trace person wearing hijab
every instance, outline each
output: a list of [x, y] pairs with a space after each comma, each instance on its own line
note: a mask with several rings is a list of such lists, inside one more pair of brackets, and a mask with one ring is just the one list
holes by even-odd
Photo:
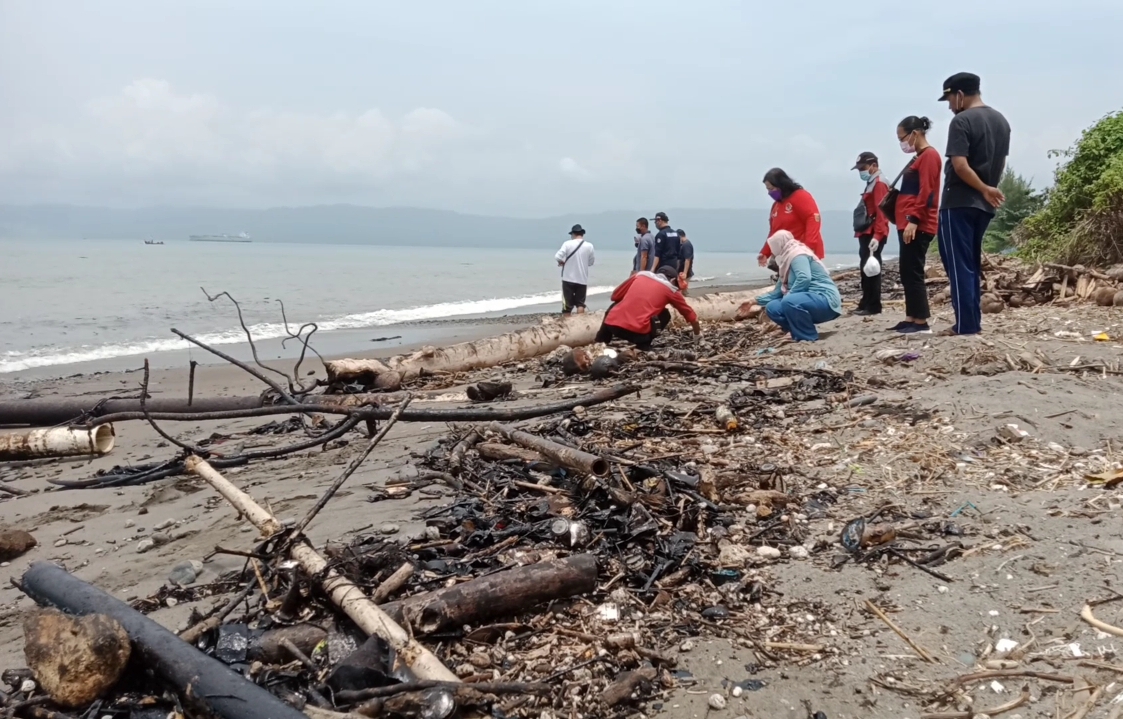
[[812, 249], [798, 240], [788, 230], [780, 230], [766, 241], [779, 266], [779, 278], [774, 290], [756, 298], [755, 302], [762, 307], [771, 320], [791, 335], [794, 341], [817, 341], [819, 337], [816, 325], [836, 319], [840, 316], [842, 307], [840, 293], [828, 271]]

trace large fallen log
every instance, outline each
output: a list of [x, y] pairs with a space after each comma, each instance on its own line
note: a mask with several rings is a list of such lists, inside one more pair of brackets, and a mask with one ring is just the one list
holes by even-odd
[[496, 422], [488, 424], [488, 429], [500, 434], [509, 440], [552, 460], [561, 466], [586, 474], [591, 474], [602, 477], [608, 474], [610, 468], [608, 462], [601, 457], [536, 436]]
[[[139, 399], [105, 399], [72, 397], [0, 401], [0, 426], [51, 426], [71, 423], [84, 419], [98, 419], [120, 414], [130, 419], [144, 417]], [[182, 415], [185, 421], [197, 421], [199, 417], [215, 413], [227, 413], [268, 408], [279, 413], [294, 411], [290, 405], [275, 406], [266, 394], [254, 396], [199, 398], [189, 402], [187, 398], [151, 398], [145, 404], [148, 411], [156, 420], [171, 414]], [[307, 412], [326, 411], [331, 408], [350, 409], [396, 404], [404, 397], [404, 393], [363, 393], [336, 395], [312, 395], [304, 397], [301, 406], [307, 406]], [[467, 393], [444, 391], [417, 392], [413, 403], [468, 401]]]
[[[459, 372], [494, 366], [506, 362], [523, 360], [546, 354], [563, 345], [574, 347], [592, 343], [603, 319], [604, 312], [579, 315], [497, 336], [440, 348], [428, 347], [414, 353], [382, 360], [372, 359], [344, 359], [325, 362], [329, 382], [338, 383], [352, 381], [374, 382], [380, 374], [394, 373], [404, 382], [424, 375]], [[761, 289], [743, 292], [718, 293], [687, 299], [702, 321], [733, 321], [741, 304], [761, 294]]]
[[[529, 419], [570, 410], [578, 406], [591, 406], [614, 400], [639, 391], [640, 387], [633, 385], [620, 385], [599, 390], [587, 396], [544, 404], [518, 407], [494, 406], [411, 408], [401, 413], [400, 422], [454, 422], [513, 421]], [[351, 407], [345, 404], [315, 404], [310, 402], [295, 407], [288, 405], [269, 406], [235, 411], [194, 414], [162, 413], [149, 412], [149, 418], [159, 421], [209, 421], [291, 414], [295, 412], [330, 414], [342, 414], [367, 420], [386, 420], [395, 412], [394, 408], [379, 405]], [[88, 427], [106, 423], [146, 419], [144, 412], [122, 412], [90, 420]]]
[[[71, 422], [85, 416], [95, 417], [124, 412], [141, 412], [140, 399], [104, 399], [76, 397], [72, 398], [47, 398], [0, 401], [0, 426], [52, 426]], [[261, 396], [249, 397], [224, 397], [197, 399], [189, 403], [187, 399], [159, 398], [148, 399], [145, 404], [150, 413], [176, 413], [193, 414], [209, 412], [241, 410], [262, 407], [265, 403]]]
[[46, 562], [35, 562], [23, 575], [20, 589], [39, 604], [77, 615], [101, 614], [113, 618], [124, 628], [136, 652], [143, 658], [145, 667], [155, 671], [176, 689], [181, 700], [200, 714], [225, 719], [307, 719], [300, 712], [284, 703], [270, 692], [245, 679], [217, 660], [203, 653], [119, 600], [80, 580], [56, 565]]
[[[303, 569], [308, 576], [319, 578], [325, 592], [365, 633], [379, 636], [398, 652], [419, 678], [443, 681], [459, 681], [457, 677], [443, 665], [439, 659], [417, 641], [368, 598], [359, 587], [330, 567], [327, 561], [309, 545], [299, 541], [290, 548], [290, 555]], [[281, 524], [247, 494], [236, 487], [202, 459], [192, 456], [187, 459], [187, 469], [208, 483], [255, 526], [266, 539], [283, 531]]]
[[416, 633], [429, 634], [453, 627], [478, 624], [489, 619], [516, 615], [539, 603], [589, 593], [596, 588], [597, 569], [595, 557], [587, 553], [506, 570], [441, 589], [413, 596], [383, 605], [381, 609], [398, 621], [407, 622]]
[[16, 433], [0, 434], [0, 461], [22, 460], [35, 458], [91, 455], [100, 456], [108, 453], [114, 448], [115, 436], [112, 425], [106, 424], [91, 429], [59, 427]]

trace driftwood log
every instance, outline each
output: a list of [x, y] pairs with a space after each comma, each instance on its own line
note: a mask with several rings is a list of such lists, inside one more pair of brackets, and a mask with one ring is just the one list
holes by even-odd
[[108, 424], [89, 429], [85, 428], [55, 427], [14, 433], [0, 434], [0, 460], [5, 461], [52, 457], [59, 457], [89, 455], [100, 456], [108, 453], [114, 448], [115, 436], [112, 426]]
[[[614, 387], [601, 389], [587, 396], [542, 404], [517, 407], [499, 407], [491, 406], [409, 408], [400, 415], [399, 422], [460, 422], [519, 421], [568, 411], [578, 406], [591, 406], [614, 400], [641, 390], [637, 385], [619, 385]], [[151, 419], [159, 421], [207, 421], [269, 416], [298, 413], [346, 415], [363, 420], [386, 420], [395, 412], [393, 407], [378, 405], [352, 407], [337, 403], [316, 403], [317, 396], [297, 406], [277, 405], [231, 411], [219, 411], [208, 413], [149, 413]], [[115, 422], [146, 419], [142, 411], [110, 414], [89, 420], [86, 427]], [[403, 397], [403, 393], [388, 396]]]
[[[415, 353], [382, 360], [344, 359], [325, 362], [329, 383], [360, 381], [373, 384], [381, 374], [391, 373], [392, 377], [407, 382], [423, 375], [461, 372], [493, 366], [507, 362], [523, 360], [546, 354], [564, 345], [573, 347], [591, 344], [603, 319], [603, 311], [569, 317], [562, 321], [527, 328], [495, 337], [457, 344], [442, 348], [427, 347]], [[757, 291], [716, 294], [687, 299], [702, 321], [733, 321], [741, 304], [761, 293]]]
[[442, 589], [413, 596], [384, 605], [380, 608], [397, 621], [406, 621], [418, 634], [431, 634], [448, 628], [480, 623], [489, 619], [514, 615], [542, 602], [584, 594], [595, 590], [597, 574], [596, 560], [592, 555], [582, 554], [510, 569]]
[[562, 466], [587, 475], [606, 476], [611, 468], [604, 458], [539, 437], [496, 422], [488, 424], [488, 429], [525, 448], [532, 450]]
[[[459, 681], [455, 674], [448, 670], [437, 657], [419, 643], [366, 596], [361, 589], [329, 566], [328, 561], [307, 544], [299, 541], [291, 546], [290, 555], [301, 566], [308, 576], [319, 578], [325, 592], [365, 633], [377, 635], [393, 647], [420, 678], [444, 681]], [[187, 458], [187, 469], [207, 482], [256, 527], [266, 539], [279, 534], [283, 528], [275, 517], [225, 478], [205, 461], [195, 456]]]
[[39, 604], [77, 615], [99, 614], [111, 617], [124, 628], [136, 652], [140, 654], [146, 665], [175, 687], [182, 701], [202, 715], [228, 719], [307, 719], [300, 712], [284, 703], [270, 692], [245, 679], [217, 660], [206, 655], [119, 600], [80, 580], [56, 565], [46, 562], [36, 562], [23, 574], [21, 590]]

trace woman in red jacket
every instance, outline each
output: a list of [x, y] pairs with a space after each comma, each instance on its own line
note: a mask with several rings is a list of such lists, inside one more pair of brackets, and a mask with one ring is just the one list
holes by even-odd
[[[769, 238], [782, 230], [790, 232], [798, 240], [809, 247], [819, 259], [824, 259], [825, 251], [821, 231], [821, 216], [814, 198], [783, 170], [779, 168], [773, 168], [766, 173], [763, 181], [768, 194], [774, 201], [770, 215]], [[758, 257], [758, 264], [762, 267], [766, 266], [772, 253], [766, 241]]]
[[927, 142], [926, 135], [932, 123], [927, 117], [908, 116], [897, 126], [897, 135], [903, 152], [915, 155], [902, 175], [895, 211], [895, 216], [900, 244], [899, 272], [905, 297], [906, 319], [891, 329], [906, 334], [931, 332], [928, 323], [930, 311], [925, 280], [925, 265], [929, 247], [938, 230], [938, 210], [942, 161], [940, 153]]

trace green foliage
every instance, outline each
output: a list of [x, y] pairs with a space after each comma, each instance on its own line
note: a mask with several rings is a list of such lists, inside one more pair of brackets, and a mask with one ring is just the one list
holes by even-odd
[[1067, 159], [1056, 171], [1055, 184], [1046, 194], [1043, 208], [1025, 221], [1012, 235], [1021, 254], [1032, 260], [1092, 265], [1123, 261], [1123, 110], [1106, 116], [1085, 131], [1075, 146], [1057, 154]]
[[997, 211], [987, 230], [983, 243], [984, 251], [991, 253], [1003, 252], [1013, 246], [1012, 234], [1024, 220], [1039, 211], [1045, 202], [1043, 194], [1034, 190], [1029, 179], [1022, 177], [1008, 167], [999, 184], [999, 188], [1005, 196], [1006, 201]]

